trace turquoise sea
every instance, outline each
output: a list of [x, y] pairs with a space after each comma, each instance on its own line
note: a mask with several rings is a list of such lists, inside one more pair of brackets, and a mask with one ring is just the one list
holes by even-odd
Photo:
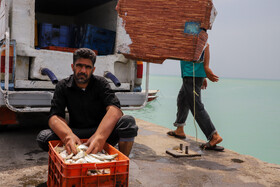
[[[227, 148], [242, 154], [250, 155], [266, 162], [280, 164], [280, 80], [257, 80], [235, 79], [220, 79], [219, 83], [213, 83], [209, 81], [207, 89], [202, 91], [202, 100], [217, 130], [224, 140], [221, 145]], [[137, 118], [162, 126], [172, 129], [174, 129], [173, 125], [176, 115], [176, 105], [177, 95], [182, 83], [182, 79], [178, 76], [162, 76], [150, 75], [149, 88], [154, 90], [159, 89], [158, 98], [150, 103], [144, 108], [140, 110], [128, 111], [123, 111], [127, 114], [132, 115]], [[196, 135], [192, 114], [189, 113], [185, 130], [187, 134], [195, 137]], [[206, 138], [198, 126], [198, 138], [206, 141]]]

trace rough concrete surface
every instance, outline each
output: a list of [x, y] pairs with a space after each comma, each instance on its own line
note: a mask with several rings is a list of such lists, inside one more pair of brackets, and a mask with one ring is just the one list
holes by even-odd
[[[179, 186], [177, 187], [194, 186], [269, 186], [280, 186], [280, 165], [267, 163], [259, 160], [251, 156], [238, 154], [238, 153], [225, 149], [225, 152], [202, 151], [198, 148], [198, 144], [193, 137], [187, 136], [187, 140], [180, 140], [165, 134], [169, 129], [138, 119], [136, 120], [139, 127], [139, 133], [135, 141], [134, 147], [130, 157], [129, 186], [138, 187], [147, 186], [152, 187]], [[27, 161], [33, 160], [32, 164], [23, 164], [19, 161], [14, 161], [6, 164], [1, 150], [1, 153], [0, 186], [11, 187], [23, 186], [27, 187], [36, 186], [41, 187], [46, 186], [48, 165], [47, 160], [48, 154], [40, 151], [35, 147], [36, 143], [32, 143], [28, 154], [23, 154]], [[167, 149], [177, 147], [181, 143], [189, 146], [189, 148], [200, 153], [202, 157], [189, 157], [175, 158], [165, 153]], [[12, 154], [6, 157], [8, 163], [14, 159]], [[34, 141], [35, 134], [29, 136], [30, 142]], [[21, 139], [27, 140], [28, 136], [24, 135]], [[20, 152], [17, 157], [21, 157]], [[1, 144], [4, 142], [0, 139]], [[16, 149], [15, 144], [13, 149]]]
[[[165, 134], [169, 129], [140, 120], [136, 120], [140, 128], [138, 136], [131, 156], [130, 173], [130, 185], [133, 186], [213, 186], [280, 186], [280, 165], [267, 163], [248, 155], [242, 155], [227, 149], [223, 152], [209, 151], [202, 151], [198, 148], [200, 144], [195, 141], [195, 138], [188, 136], [186, 140], [180, 140]], [[202, 154], [202, 156], [190, 158], [187, 157], [175, 158], [165, 153], [166, 149], [177, 146], [181, 143], [189, 146], [189, 148]]]

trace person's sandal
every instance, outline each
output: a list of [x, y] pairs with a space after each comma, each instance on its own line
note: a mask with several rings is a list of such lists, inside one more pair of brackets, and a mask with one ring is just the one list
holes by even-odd
[[213, 146], [210, 145], [210, 142], [206, 142], [208, 143], [204, 143], [200, 145], [200, 148], [203, 150], [210, 150], [219, 151], [223, 151], [224, 149], [224, 147], [215, 145]]
[[170, 131], [166, 133], [169, 134], [167, 135], [174, 136], [176, 138], [180, 139], [184, 139], [187, 137], [184, 135], [177, 135], [174, 131]]

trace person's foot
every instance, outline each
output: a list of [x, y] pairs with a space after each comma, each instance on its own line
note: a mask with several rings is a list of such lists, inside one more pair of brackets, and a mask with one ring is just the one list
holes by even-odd
[[185, 139], [186, 137], [185, 133], [184, 132], [183, 127], [177, 127], [177, 129], [176, 130], [167, 132], [168, 135], [173, 136], [180, 139]]
[[211, 145], [209, 146], [214, 146], [218, 144], [223, 141], [222, 137], [216, 132], [217, 133], [213, 134], [212, 138], [209, 143]]
[[219, 143], [223, 141], [221, 140], [223, 140], [221, 136], [216, 132], [213, 136], [211, 140], [209, 142], [201, 144], [200, 147], [203, 150], [209, 150], [220, 151], [224, 151], [224, 147], [216, 145]]

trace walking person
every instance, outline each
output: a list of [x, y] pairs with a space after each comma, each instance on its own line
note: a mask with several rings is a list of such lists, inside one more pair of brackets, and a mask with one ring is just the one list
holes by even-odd
[[[168, 135], [173, 136], [180, 139], [185, 139], [186, 137], [184, 130], [185, 123], [187, 119], [190, 110], [194, 116], [195, 115], [195, 119], [208, 141], [207, 143], [201, 145], [201, 149], [206, 149], [219, 151], [223, 151], [224, 148], [216, 145], [223, 141], [222, 137], [218, 133], [213, 124], [210, 117], [205, 109], [201, 99], [201, 89], [206, 89], [207, 85], [206, 77], [213, 82], [218, 82], [219, 77], [213, 73], [209, 66], [210, 56], [209, 45], [208, 43], [202, 55], [202, 63], [195, 63], [187, 61], [181, 61], [181, 74], [183, 79], [183, 83], [178, 95], [177, 100], [177, 115], [174, 125], [177, 128], [173, 131], [166, 132]], [[194, 112], [194, 100], [195, 100], [195, 109], [195, 113]], [[194, 92], [194, 84], [195, 86], [195, 93]], [[194, 98], [194, 93], [195, 95], [195, 99]]]

